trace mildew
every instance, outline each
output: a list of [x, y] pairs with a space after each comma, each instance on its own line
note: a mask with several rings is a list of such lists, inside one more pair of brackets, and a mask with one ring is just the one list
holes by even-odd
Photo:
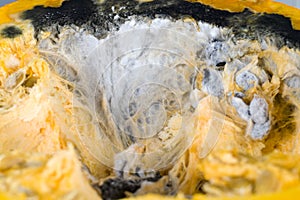
[[5, 38], [11, 38], [11, 39], [19, 36], [22, 35], [22, 30], [16, 26], [12, 25], [4, 27], [1, 31], [1, 36]]
[[[117, 0], [105, 1], [99, 5], [94, 4], [92, 0], [73, 0], [63, 2], [62, 6], [55, 8], [36, 7], [32, 10], [26, 11], [23, 15], [23, 19], [31, 19], [38, 35], [40, 31], [45, 30], [51, 27], [56, 26], [62, 27], [66, 25], [70, 26], [74, 25], [87, 30], [98, 38], [103, 38], [111, 31], [116, 30], [127, 20], [132, 16], [146, 16], [152, 18], [170, 17], [172, 19], [180, 19], [189, 16], [196, 20], [205, 22], [222, 27], [233, 28], [233, 32], [236, 38], [243, 38], [260, 40], [264, 37], [276, 37], [278, 48], [286, 44], [292, 47], [300, 47], [300, 31], [293, 29], [289, 18], [280, 15], [272, 14], [268, 14], [254, 13], [247, 9], [242, 12], [232, 12], [216, 9], [198, 2], [194, 3], [182, 0], [175, 1], [173, 0], [166, 2], [162, 0], [141, 3], [134, 0]], [[76, 13], [73, 12], [76, 7]], [[223, 59], [218, 62], [223, 62]]]
[[251, 102], [249, 106], [250, 116], [251, 114], [251, 119], [252, 119], [254, 123], [258, 124], [262, 124], [266, 122], [268, 119], [268, 114], [269, 112], [268, 105], [265, 99], [260, 97], [256, 95], [255, 95]]
[[239, 86], [245, 90], [248, 90], [252, 88], [259, 83], [259, 81], [257, 77], [252, 73], [248, 71], [244, 71], [240, 73], [236, 76], [236, 82]]
[[[136, 5], [132, 0], [120, 7], [125, 2], [121, 1], [115, 5], [113, 11], [107, 4], [103, 4], [94, 11], [93, 17], [89, 15], [87, 20], [82, 18], [65, 22], [61, 19], [53, 19], [59, 23], [54, 26], [37, 24], [41, 21], [35, 20], [39, 42], [39, 47], [45, 59], [49, 60], [54, 71], [75, 85], [75, 91], [83, 91], [80, 100], [91, 112], [96, 123], [99, 139], [108, 138], [112, 141], [104, 144], [111, 151], [108, 158], [104, 155], [107, 151], [99, 152], [96, 145], [103, 145], [99, 140], [90, 141], [81, 140], [91, 152], [95, 153], [97, 158], [112, 168], [115, 176], [124, 180], [153, 178], [156, 174], [165, 172], [164, 170], [172, 168], [191, 143], [193, 131], [191, 127], [196, 127], [193, 120], [198, 119], [199, 113], [195, 113], [202, 99], [214, 98], [216, 104], [235, 108], [234, 119], [241, 118], [242, 120], [230, 121], [235, 130], [241, 130], [237, 133], [242, 135], [241, 143], [262, 145], [271, 133], [273, 122], [272, 114], [266, 97], [272, 93], [262, 92], [272, 80], [272, 75], [265, 72], [265, 64], [258, 62], [263, 51], [277, 51], [276, 45], [263, 39], [269, 36], [267, 32], [260, 38], [264, 43], [247, 39], [247, 37], [232, 37], [233, 30], [214, 26], [201, 21], [194, 20], [202, 17], [195, 14], [203, 5], [185, 3], [173, 4], [177, 7], [193, 9], [193, 18], [178, 16], [173, 10], [172, 4], [161, 7], [155, 3]], [[44, 38], [39, 35], [41, 30], [54, 32], [48, 37]], [[113, 196], [113, 191], [106, 185], [103, 190]], [[154, 12], [144, 10], [146, 5], [154, 6]], [[219, 117], [222, 109], [210, 110]], [[214, 23], [225, 23], [231, 13], [221, 22], [215, 19]], [[39, 8], [40, 16], [44, 17], [44, 8]], [[88, 20], [93, 22], [94, 17], [99, 17], [92, 26]], [[111, 18], [118, 19], [115, 24], [111, 23]], [[79, 101], [77, 93], [74, 97], [74, 102]], [[106, 18], [102, 18], [107, 12], [112, 13]], [[223, 104], [227, 98], [232, 99], [225, 105]], [[120, 185], [121, 195], [125, 195], [123, 189]], [[52, 12], [60, 10], [49, 10], [48, 17]], [[72, 18], [70, 14], [66, 13], [67, 18]], [[155, 12], [163, 15], [151, 15]], [[224, 120], [225, 116], [220, 117], [220, 121]], [[209, 15], [217, 11], [209, 11]], [[108, 20], [103, 24], [100, 20]], [[188, 11], [180, 10], [181, 14]], [[197, 8], [187, 6], [192, 4]], [[206, 108], [211, 109], [209, 103]], [[97, 9], [104, 11], [98, 13]], [[177, 189], [174, 185], [173, 192]]]
[[203, 74], [202, 87], [203, 91], [211, 95], [218, 97], [222, 97], [224, 94], [224, 90], [222, 81], [222, 77], [220, 73], [221, 72], [215, 71], [217, 70], [207, 68], [202, 71], [204, 72]]

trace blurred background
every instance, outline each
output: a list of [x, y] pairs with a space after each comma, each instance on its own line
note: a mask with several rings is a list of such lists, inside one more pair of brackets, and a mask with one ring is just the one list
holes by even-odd
[[300, 8], [300, 0], [276, 0], [277, 2], [281, 2], [292, 6]]
[[[276, 0], [277, 2], [281, 2], [292, 6], [300, 8], [300, 0]], [[0, 6], [2, 6], [6, 4], [15, 1], [13, 0], [0, 0]]]

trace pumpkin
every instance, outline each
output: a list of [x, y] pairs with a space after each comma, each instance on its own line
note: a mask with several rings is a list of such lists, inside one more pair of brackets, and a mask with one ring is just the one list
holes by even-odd
[[300, 121], [300, 10], [269, 0], [229, 0], [150, 1], [120, 0], [107, 1], [93, 0], [39, 0], [35, 1], [19, 0], [0, 8], [0, 197], [4, 199], [117, 199], [121, 198], [178, 199], [216, 199], [220, 198], [255, 199], [292, 198], [300, 193], [300, 149], [298, 144]]

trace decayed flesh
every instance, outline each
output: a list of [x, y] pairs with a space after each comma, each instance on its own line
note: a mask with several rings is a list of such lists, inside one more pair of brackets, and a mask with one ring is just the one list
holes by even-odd
[[[188, 195], [203, 193], [209, 196], [229, 196], [255, 194], [279, 191], [299, 184], [300, 162], [299, 148], [300, 52], [295, 48], [273, 44], [273, 38], [264, 37], [254, 40], [232, 37], [232, 30], [211, 25], [188, 17], [176, 20], [164, 17], [153, 19], [146, 17], [132, 16], [106, 37], [98, 37], [86, 30], [76, 26], [61, 26], [54, 34], [51, 29], [42, 31], [35, 39], [33, 26], [28, 21], [1, 25], [0, 52], [0, 141], [0, 174], [0, 182], [5, 183], [0, 189], [0, 194], [44, 198], [48, 195], [64, 199], [80, 198], [97, 199], [96, 189], [104, 200], [151, 193], [170, 195], [181, 193]], [[18, 170], [38, 178], [42, 187], [38, 187], [35, 182], [18, 175]], [[66, 187], [56, 188], [48, 180], [59, 176]]]

